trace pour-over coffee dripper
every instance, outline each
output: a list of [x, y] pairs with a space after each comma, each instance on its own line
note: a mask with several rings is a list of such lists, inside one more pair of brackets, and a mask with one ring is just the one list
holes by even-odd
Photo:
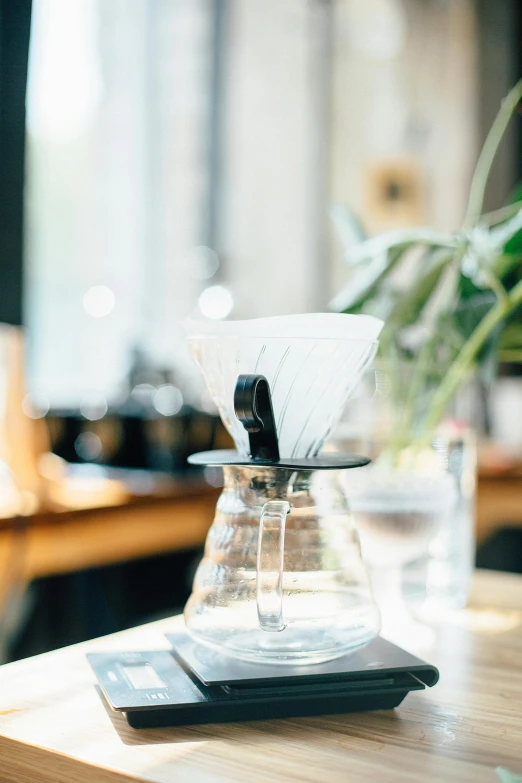
[[374, 357], [382, 322], [374, 317], [334, 314], [302, 314], [233, 322], [187, 321], [185, 325], [189, 346], [224, 423], [235, 443], [239, 453], [246, 457], [249, 453], [248, 434], [234, 412], [234, 392], [238, 376], [242, 374], [261, 374], [267, 379], [271, 393], [280, 452], [283, 457], [302, 458], [315, 457], [338, 422], [347, 399], [359, 381], [365, 368]]
[[359, 540], [337, 479], [338, 470], [366, 464], [369, 460], [352, 455], [318, 454], [328, 434], [336, 424], [348, 396], [374, 354], [381, 322], [367, 316], [324, 315], [294, 316], [217, 324], [188, 323], [189, 343], [224, 422], [236, 443], [237, 451], [209, 452], [191, 457], [191, 462], [224, 466], [224, 488], [185, 612], [186, 628], [196, 640], [245, 660], [295, 664], [328, 661], [369, 642], [379, 631], [379, 617], [360, 552]]
[[[397, 707], [409, 691], [435, 685], [439, 675], [435, 668], [378, 637], [379, 619], [361, 559], [358, 539], [336, 480], [339, 470], [369, 462], [353, 455], [317, 454], [338, 413], [332, 406], [344, 401], [356, 377], [373, 353], [380, 322], [340, 316], [314, 316], [313, 325], [306, 317], [220, 325], [220, 339], [212, 338], [207, 327], [189, 327], [190, 332], [198, 331], [197, 352], [221, 407], [223, 418], [238, 435], [238, 451], [212, 452], [194, 456], [191, 462], [224, 466], [225, 485], [185, 613], [185, 628], [177, 628], [174, 620], [170, 634], [171, 650], [92, 653], [87, 656], [109, 705], [135, 728], [328, 714]], [[284, 336], [271, 334], [276, 320], [278, 330], [291, 326]], [[307, 373], [300, 373], [299, 357], [307, 365]], [[278, 422], [286, 437], [278, 441]], [[273, 411], [269, 389], [275, 389]]]

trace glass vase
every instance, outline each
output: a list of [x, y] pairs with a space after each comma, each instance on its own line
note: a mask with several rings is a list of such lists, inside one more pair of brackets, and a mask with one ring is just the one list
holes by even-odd
[[441, 468], [454, 478], [457, 494], [449, 512], [442, 516], [439, 530], [430, 542], [427, 553], [421, 558], [406, 565], [403, 574], [403, 591], [406, 602], [412, 611], [422, 617], [466, 606], [470, 591], [475, 559], [475, 512], [477, 463], [476, 452], [476, 439], [472, 431], [466, 430], [454, 435], [441, 434], [433, 441], [432, 448], [437, 456]]
[[469, 594], [475, 554], [475, 517], [474, 512], [476, 461], [475, 440], [471, 432], [450, 426], [440, 430], [430, 447], [421, 450], [405, 449], [391, 463], [386, 446], [371, 444], [373, 464], [345, 476], [344, 487], [361, 540], [363, 556], [369, 567], [375, 597], [382, 614], [383, 635], [400, 644], [422, 647], [430, 641], [432, 635], [427, 628], [414, 620], [414, 615], [421, 619], [465, 605]]

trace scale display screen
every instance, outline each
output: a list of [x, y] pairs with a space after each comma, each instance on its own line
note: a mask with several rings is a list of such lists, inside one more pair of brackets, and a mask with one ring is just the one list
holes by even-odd
[[148, 663], [128, 665], [122, 667], [124, 674], [134, 689], [149, 689], [162, 688], [166, 687], [166, 683], [161, 678], [155, 669]]

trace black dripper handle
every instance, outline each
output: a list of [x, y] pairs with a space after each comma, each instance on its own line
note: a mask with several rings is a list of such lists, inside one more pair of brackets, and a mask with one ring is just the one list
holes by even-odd
[[236, 416], [243, 425], [249, 434], [251, 459], [274, 462], [279, 461], [279, 452], [277, 432], [274, 417], [270, 389], [267, 379], [262, 375], [244, 374], [238, 376], [234, 396], [234, 407]]

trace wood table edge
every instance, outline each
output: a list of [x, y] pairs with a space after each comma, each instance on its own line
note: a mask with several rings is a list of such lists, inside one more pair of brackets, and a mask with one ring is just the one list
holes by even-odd
[[[0, 783], [30, 783], [28, 781], [53, 780], [53, 783], [78, 783], [84, 779], [92, 779], [93, 768], [97, 770], [96, 783], [137, 783], [141, 781], [145, 783], [150, 779], [134, 774], [130, 775], [122, 771], [111, 770], [104, 766], [55, 750], [38, 746], [0, 734]], [[82, 773], [82, 767], [85, 771], [85, 777]], [[41, 777], [43, 769], [45, 777]]]

